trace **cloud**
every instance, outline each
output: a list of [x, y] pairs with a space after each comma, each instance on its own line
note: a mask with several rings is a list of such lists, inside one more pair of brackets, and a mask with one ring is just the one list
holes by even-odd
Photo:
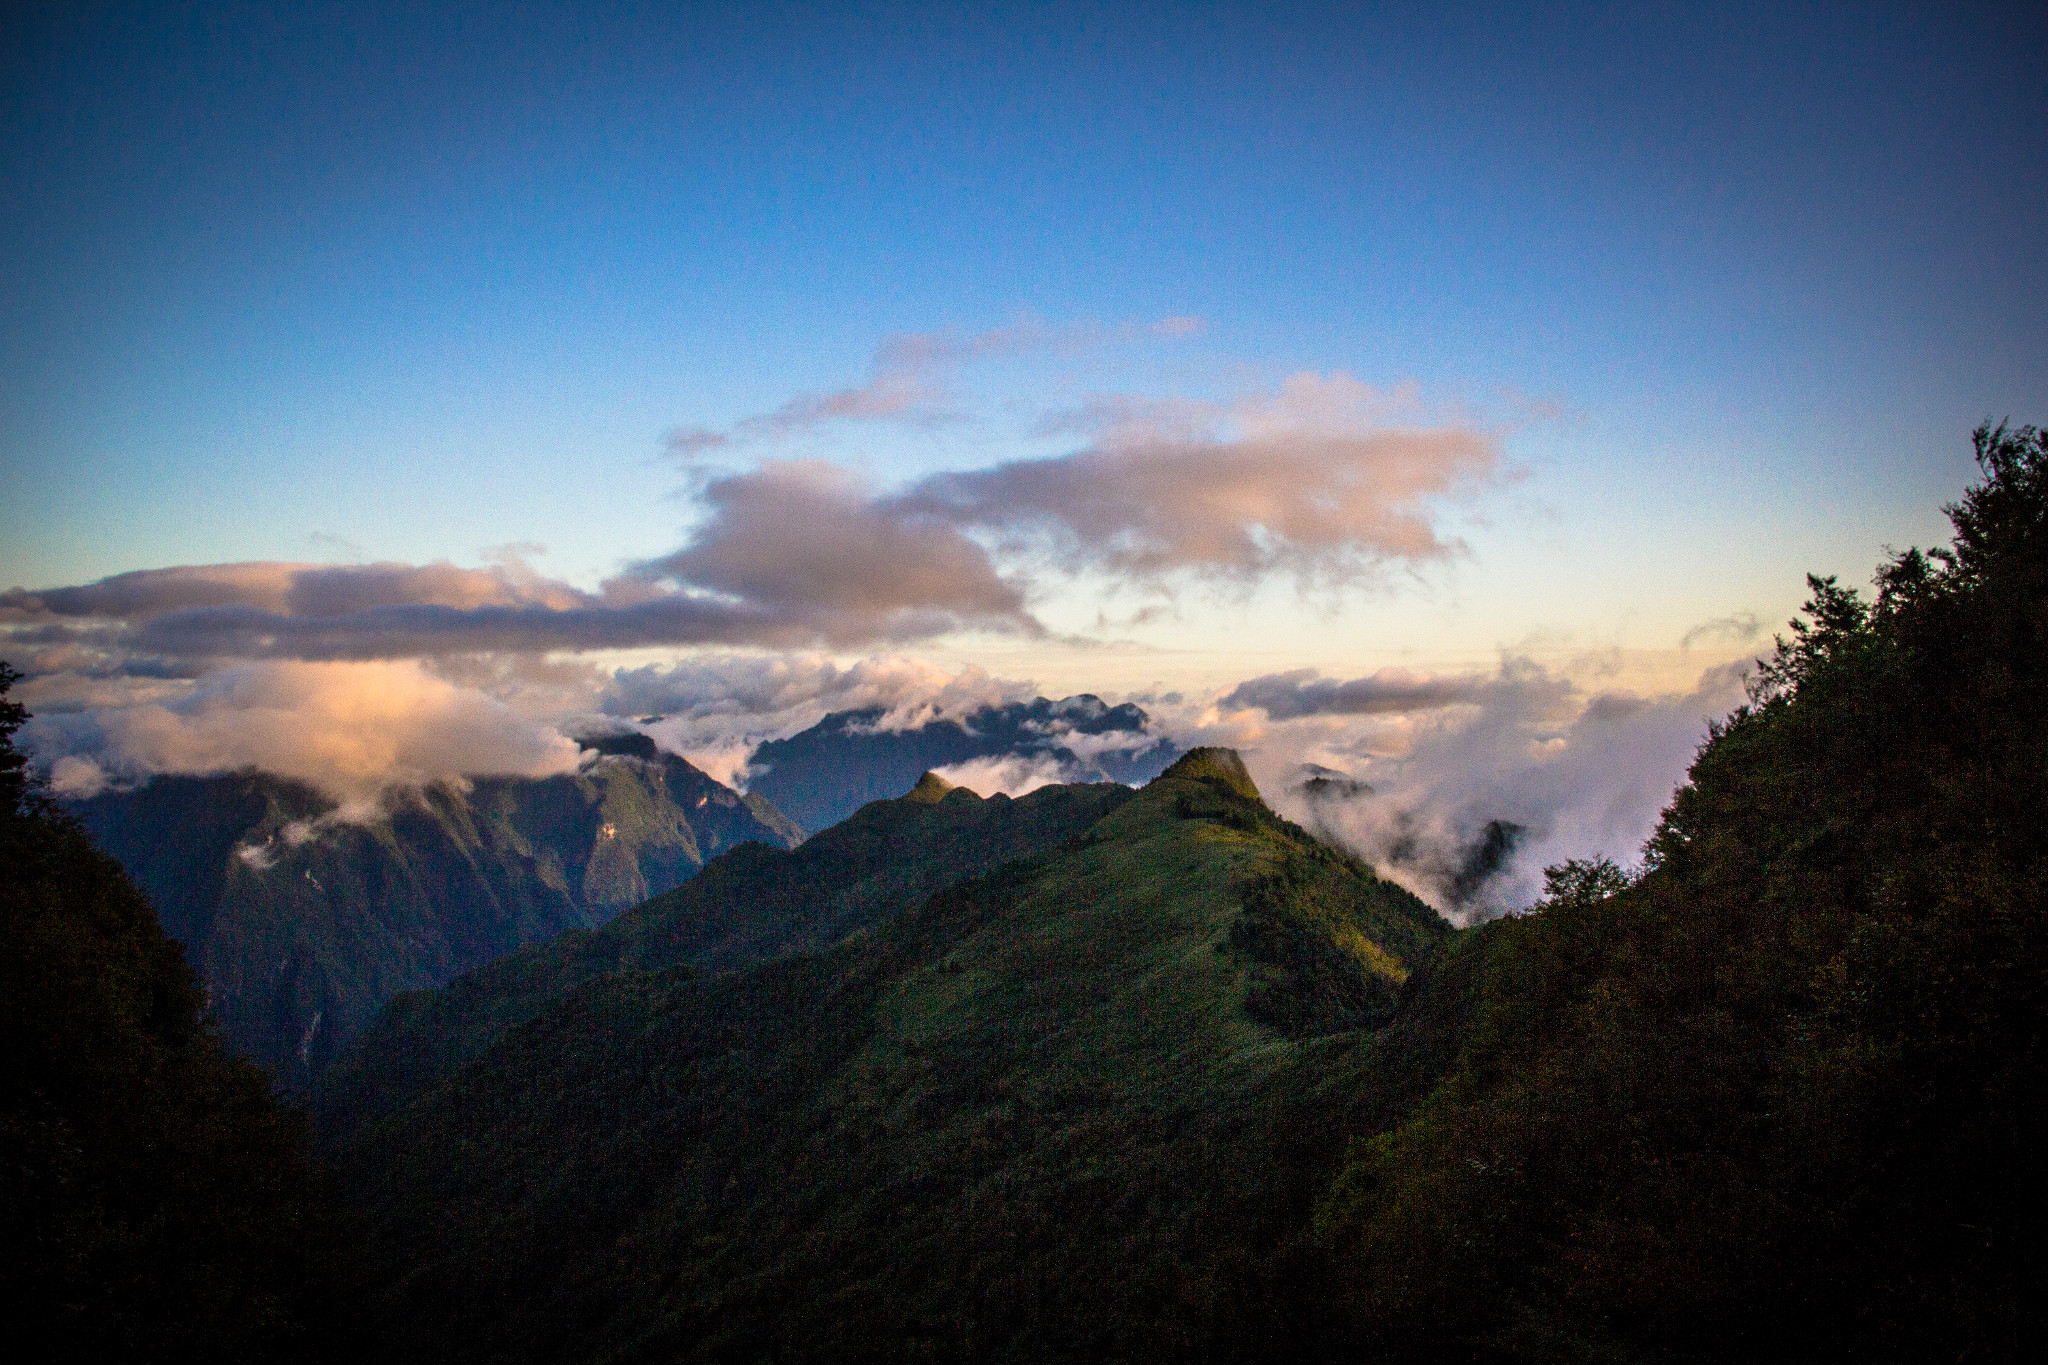
[[1014, 797], [1023, 796], [1044, 786], [1086, 779], [1070, 771], [1053, 755], [1040, 752], [977, 758], [933, 770], [944, 779], [986, 797], [1001, 793]]
[[794, 728], [804, 728], [830, 711], [882, 709], [897, 729], [940, 715], [961, 715], [1032, 695], [1031, 683], [999, 680], [972, 666], [952, 672], [930, 662], [901, 656], [877, 656], [843, 666], [824, 655], [725, 655], [702, 656], [669, 666], [655, 665], [615, 671], [600, 702], [607, 714], [630, 716], [653, 713], [779, 724], [804, 717]]
[[1400, 669], [1385, 669], [1368, 677], [1349, 680], [1324, 679], [1314, 670], [1300, 670], [1264, 676], [1240, 684], [1217, 703], [1222, 710], [1260, 708], [1274, 721], [1317, 715], [1383, 715], [1435, 709], [1480, 700], [1490, 680], [1480, 676], [1416, 677]]
[[880, 711], [872, 729], [893, 732], [917, 727], [943, 717], [959, 718], [1035, 695], [1032, 683], [998, 679], [974, 667], [950, 671], [930, 662], [899, 656], [874, 657], [843, 666], [823, 655], [712, 654], [669, 664], [617, 670], [605, 685], [597, 704], [607, 716], [632, 719], [665, 750], [676, 753], [730, 785], [745, 787], [753, 753], [763, 741], [785, 737], [812, 726], [832, 712]]
[[528, 719], [482, 693], [441, 679], [414, 661], [361, 663], [271, 662], [245, 665], [205, 675], [188, 695], [173, 700], [34, 719], [24, 731], [26, 745], [50, 764], [58, 790], [81, 795], [112, 780], [130, 782], [165, 773], [208, 774], [254, 768], [307, 781], [347, 806], [369, 807], [384, 789], [487, 774], [538, 776], [575, 770], [579, 747], [556, 730]]
[[709, 515], [690, 543], [670, 556], [634, 566], [592, 593], [535, 574], [515, 552], [488, 568], [462, 569], [451, 564], [339, 566], [258, 563], [183, 567], [123, 574], [88, 585], [0, 595], [0, 622], [10, 648], [89, 647], [106, 658], [148, 656], [163, 661], [283, 658], [316, 661], [392, 659], [484, 652], [580, 651], [654, 646], [757, 645], [784, 648], [916, 639], [968, 629], [1040, 633], [1020, 587], [997, 574], [987, 550], [955, 529], [927, 518], [886, 511], [842, 473], [819, 464], [771, 463], [751, 472], [713, 480], [701, 494]]
[[[1742, 665], [1709, 668], [1689, 693], [1650, 696], [1586, 689], [1529, 661], [1512, 659], [1455, 705], [1416, 708], [1411, 712], [1300, 710], [1293, 719], [1247, 735], [1255, 767], [1281, 807], [1347, 846], [1439, 907], [1467, 921], [1527, 905], [1538, 896], [1543, 866], [1578, 856], [1633, 860], [1689, 767], [1710, 721], [1744, 701]], [[1296, 771], [1303, 762], [1320, 764], [1369, 783], [1372, 791], [1348, 795], [1335, 783], [1318, 795], [1270, 776]], [[1337, 684], [1331, 691], [1373, 696], [1375, 677]]]
[[1456, 547], [1437, 532], [1437, 504], [1496, 475], [1501, 461], [1496, 437], [1466, 427], [1394, 428], [1378, 425], [1405, 403], [1344, 375], [1290, 377], [1277, 395], [1248, 399], [1227, 410], [1195, 404], [1150, 405], [1104, 415], [1092, 445], [1071, 454], [932, 476], [890, 501], [893, 510], [991, 534], [1007, 546], [1044, 548], [1069, 569], [1093, 568], [1145, 580], [1185, 571], [1249, 579], [1278, 569], [1316, 577], [1350, 578], [1376, 562], [1442, 558]]
[[255, 562], [176, 567], [117, 574], [89, 584], [31, 592], [18, 588], [0, 594], [0, 621], [46, 621], [61, 618], [143, 621], [181, 612], [242, 609], [281, 616], [334, 617], [395, 605], [430, 605], [458, 609], [531, 605], [557, 609], [583, 604], [587, 595], [534, 573], [518, 554], [505, 554], [503, 563], [480, 569], [462, 569], [445, 560], [419, 566], [387, 562], [364, 565], [324, 565], [276, 562]]
[[738, 444], [778, 440], [828, 422], [892, 422], [928, 427], [962, 419], [945, 373], [972, 361], [1041, 352], [1075, 353], [1103, 346], [1153, 339], [1178, 340], [1198, 334], [1204, 327], [1199, 317], [1175, 316], [1148, 323], [1126, 323], [1111, 327], [1089, 324], [1056, 326], [1027, 315], [1009, 326], [964, 334], [953, 330], [890, 334], [877, 346], [868, 382], [828, 392], [797, 394], [773, 410], [741, 420], [728, 432], [702, 427], [677, 428], [666, 438], [669, 451], [686, 458]]
[[923, 637], [969, 627], [1039, 633], [1039, 625], [1025, 610], [1022, 588], [998, 575], [986, 549], [942, 521], [898, 510], [865, 495], [848, 474], [820, 462], [770, 462], [753, 471], [711, 481], [701, 497], [711, 514], [688, 546], [667, 557], [638, 566], [608, 587], [617, 595], [640, 583], [704, 590], [835, 643]]
[[1697, 644], [1723, 642], [1731, 644], [1745, 644], [1758, 637], [1762, 628], [1759, 618], [1752, 612], [1744, 612], [1712, 619], [1691, 628], [1681, 637], [1679, 648], [1688, 651]]
[[[1496, 439], [1466, 426], [1385, 426], [1415, 411], [1412, 390], [1379, 391], [1345, 376], [1295, 375], [1274, 391], [1228, 405], [1138, 404], [1103, 417], [1079, 452], [937, 475], [881, 493], [827, 463], [778, 461], [703, 478], [695, 493], [703, 516], [684, 545], [587, 590], [538, 574], [524, 557], [538, 547], [508, 546], [483, 567], [431, 564], [318, 565], [276, 562], [184, 566], [124, 573], [82, 585], [0, 594], [0, 641], [10, 653], [71, 650], [94, 658], [77, 676], [191, 677], [232, 660], [354, 661], [663, 647], [862, 648], [975, 631], [1040, 636], [1045, 630], [1028, 606], [1050, 571], [1093, 571], [1156, 588], [1183, 574], [1251, 580], [1275, 571], [1346, 580], [1381, 563], [1442, 557], [1456, 547], [1436, 529], [1441, 502], [1496, 475]], [[885, 342], [882, 363], [908, 373], [970, 356], [1087, 340], [1074, 332], [1024, 325], [965, 337], [932, 333]]]

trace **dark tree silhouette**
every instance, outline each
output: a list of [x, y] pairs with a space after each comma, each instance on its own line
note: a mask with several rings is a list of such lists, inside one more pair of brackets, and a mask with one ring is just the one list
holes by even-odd
[[205, 1020], [203, 992], [141, 892], [41, 791], [14, 740], [28, 713], [7, 694], [20, 675], [0, 663], [0, 1314], [12, 1359], [41, 1361], [318, 1360], [350, 1349], [324, 1195], [301, 1117], [278, 1106], [264, 1073], [225, 1054]]

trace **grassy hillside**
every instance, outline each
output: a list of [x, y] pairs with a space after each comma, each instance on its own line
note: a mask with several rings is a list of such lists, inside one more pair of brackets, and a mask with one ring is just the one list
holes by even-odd
[[718, 970], [834, 945], [854, 931], [884, 922], [953, 882], [1058, 844], [1084, 830], [1133, 794], [1116, 784], [1043, 788], [1016, 801], [1001, 795], [986, 800], [928, 774], [906, 797], [876, 802], [792, 850], [747, 845], [714, 859], [700, 876], [593, 931], [572, 931], [468, 974], [443, 991], [418, 992], [398, 998], [321, 1083], [322, 1126], [335, 1135], [392, 1110], [463, 1063], [482, 1054], [504, 1029], [535, 1017], [585, 981], [607, 972], [678, 967]]
[[397, 1336], [425, 1358], [563, 1359], [1152, 1358], [1204, 1347], [1231, 1255], [1296, 1217], [1357, 1111], [1425, 1082], [1426, 1048], [1400, 1048], [1391, 1061], [1357, 1025], [1390, 1017], [1414, 963], [1449, 932], [1433, 911], [1272, 816], [1239, 781], [1234, 757], [1199, 751], [1062, 845], [960, 884], [834, 948], [728, 974], [620, 971], [592, 979], [408, 1109], [360, 1134], [339, 1158]]
[[79, 802], [73, 809], [96, 841], [123, 864], [162, 909], [166, 930], [186, 944], [230, 1045], [296, 1087], [307, 1087], [346, 1041], [394, 994], [439, 983], [528, 943], [597, 924], [693, 875], [706, 859], [751, 839], [789, 846], [801, 833], [760, 797], [742, 797], [636, 736], [645, 752], [606, 755], [576, 775], [539, 780], [481, 778], [463, 788], [443, 784], [393, 801], [379, 817], [365, 821], [335, 819], [333, 803], [305, 786], [263, 774], [158, 778], [138, 789]]

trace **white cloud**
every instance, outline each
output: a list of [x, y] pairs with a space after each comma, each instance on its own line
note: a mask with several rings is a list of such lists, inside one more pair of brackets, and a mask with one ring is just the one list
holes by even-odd
[[348, 806], [370, 805], [384, 789], [487, 774], [537, 776], [574, 771], [580, 751], [574, 741], [474, 689], [456, 686], [412, 661], [360, 663], [272, 662], [246, 665], [203, 676], [190, 694], [175, 700], [35, 719], [23, 734], [26, 742], [52, 765], [53, 777], [77, 794], [110, 778], [136, 780], [160, 773], [203, 774], [254, 768], [307, 781]]
[[1014, 797], [1021, 796], [1045, 786], [1078, 780], [1076, 776], [1066, 771], [1061, 763], [1047, 753], [1028, 753], [974, 759], [936, 769], [939, 776], [986, 797], [1001, 793]]
[[[1470, 920], [1528, 905], [1540, 892], [1542, 867], [1570, 858], [1605, 857], [1632, 863], [1704, 741], [1708, 723], [1744, 701], [1742, 665], [1709, 668], [1688, 693], [1651, 696], [1589, 689], [1527, 661], [1510, 659], [1484, 684], [1462, 674], [1433, 689], [1430, 679], [1402, 679], [1400, 688], [1382, 688], [1371, 678], [1329, 684], [1294, 677], [1294, 694], [1270, 686], [1286, 719], [1263, 724], [1247, 713], [1210, 713], [1213, 730], [1236, 730], [1269, 800], [1289, 815], [1320, 828], [1432, 903]], [[1525, 831], [1496, 874], [1477, 880], [1470, 899], [1460, 904], [1454, 890], [1496, 820]], [[1322, 763], [1371, 784], [1372, 793], [1343, 800], [1311, 800], [1289, 787], [1302, 763]], [[1404, 691], [1413, 701], [1404, 712], [1380, 710], [1387, 697]], [[1311, 699], [1352, 704], [1319, 709], [1295, 704], [1304, 690]], [[1260, 686], [1246, 683], [1237, 693], [1259, 693]]]

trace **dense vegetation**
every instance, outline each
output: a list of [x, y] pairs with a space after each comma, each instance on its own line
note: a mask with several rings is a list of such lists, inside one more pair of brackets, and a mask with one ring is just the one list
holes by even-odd
[[2015, 1359], [2040, 1348], [2048, 1296], [2047, 1212], [2031, 1149], [2048, 1118], [2043, 1046], [2048, 990], [2048, 438], [1999, 428], [1976, 435], [1985, 480], [1952, 509], [1953, 549], [1899, 554], [1878, 575], [1874, 601], [1817, 578], [1807, 613], [1757, 679], [1751, 703], [1714, 730], [1632, 880], [1602, 865], [1556, 868], [1541, 910], [1483, 933], [1483, 1005], [1457, 1069], [1412, 1119], [1357, 1148], [1321, 1212], [1320, 1234], [1340, 1311], [1328, 1327], [1330, 1355], [1442, 1356], [1453, 1342], [1475, 1358], [1508, 1360]]
[[[1231, 1257], [1302, 1219], [1356, 1107], [1419, 1088], [1412, 1065], [1390, 1066], [1361, 1025], [1386, 1019], [1413, 962], [1449, 931], [1434, 911], [1266, 811], [1233, 755], [1199, 750], [1061, 845], [964, 882], [832, 949], [725, 974], [620, 971], [592, 979], [421, 1099], [362, 1132], [338, 1154], [355, 1218], [383, 1275], [379, 1309], [423, 1359], [1109, 1359], [1221, 1350], [1240, 1326], [1224, 1305], [1239, 1277]], [[1274, 887], [1303, 888], [1298, 917]]]
[[871, 803], [850, 819], [789, 850], [749, 844], [713, 860], [700, 876], [593, 931], [574, 931], [506, 957], [459, 979], [447, 990], [402, 995], [322, 1079], [317, 1101], [330, 1137], [392, 1111], [486, 1051], [506, 1029], [542, 1014], [588, 980], [616, 971], [721, 970], [834, 946], [854, 932], [886, 922], [955, 881], [1054, 846], [1080, 833], [1133, 794], [1118, 784], [1046, 787], [1015, 801], [1001, 794], [986, 800], [928, 773], [906, 797]]
[[338, 1261], [302, 1119], [276, 1105], [263, 1072], [227, 1055], [203, 1019], [203, 996], [181, 953], [130, 879], [32, 784], [12, 740], [25, 712], [5, 694], [15, 675], [0, 664], [0, 1057], [0, 1315], [10, 1359], [41, 1361], [320, 1360], [347, 1354], [351, 1343], [337, 1293]]
[[158, 777], [135, 789], [101, 794], [70, 807], [96, 842], [124, 866], [153, 901], [166, 931], [186, 946], [230, 1046], [302, 1091], [394, 994], [440, 984], [519, 947], [597, 924], [692, 877], [708, 858], [752, 840], [788, 848], [802, 833], [759, 795], [741, 796], [637, 734], [584, 741], [604, 755], [575, 773], [540, 779], [489, 777], [388, 794], [376, 818], [337, 818], [335, 801], [298, 782], [259, 772]]

